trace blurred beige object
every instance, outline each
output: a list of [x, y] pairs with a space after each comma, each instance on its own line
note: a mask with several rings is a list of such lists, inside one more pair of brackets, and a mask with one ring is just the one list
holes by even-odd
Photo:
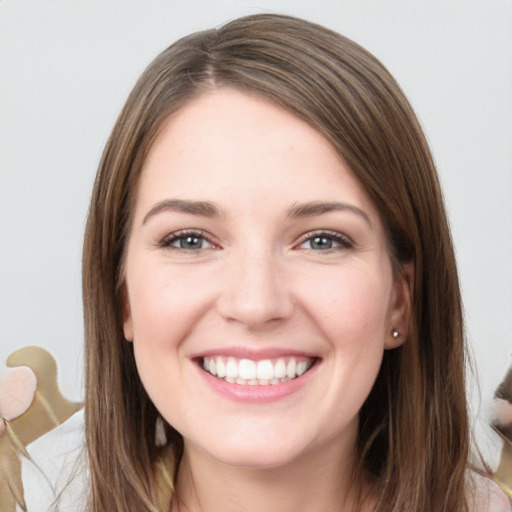
[[504, 441], [499, 464], [494, 474], [494, 479], [506, 495], [512, 502], [512, 442], [503, 437]]
[[10, 355], [7, 360], [7, 366], [13, 370], [7, 370], [0, 380], [0, 413], [1, 417], [0, 438], [0, 511], [5, 512], [14, 512], [17, 503], [23, 510], [27, 510], [21, 476], [20, 454], [35, 464], [26, 450], [26, 446], [65, 421], [82, 407], [82, 403], [72, 402], [64, 398], [58, 387], [57, 378], [57, 365], [52, 355], [40, 347], [33, 346], [23, 348]]
[[502, 438], [503, 444], [499, 463], [493, 478], [512, 502], [512, 369], [509, 368], [504, 378], [496, 390], [494, 399], [492, 415], [492, 425]]

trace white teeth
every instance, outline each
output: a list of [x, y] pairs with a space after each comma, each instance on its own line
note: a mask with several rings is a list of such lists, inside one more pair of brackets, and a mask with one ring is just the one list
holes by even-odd
[[231, 358], [227, 360], [226, 371], [226, 376], [227, 378], [236, 379], [238, 376], [238, 365], [236, 361], [232, 358]]
[[275, 378], [280, 379], [284, 378], [287, 374], [285, 361], [283, 359], [279, 359], [275, 365], [274, 371], [275, 377]]
[[296, 372], [298, 376], [300, 376], [305, 373], [305, 372], [307, 369], [307, 363], [306, 361], [302, 361], [298, 363], [297, 366]]
[[258, 362], [257, 367], [257, 378], [260, 380], [269, 380], [274, 378], [274, 368], [272, 362], [269, 360], [263, 360]]
[[222, 378], [224, 378], [226, 375], [226, 367], [222, 359], [218, 357], [217, 362], [217, 377]]
[[296, 360], [294, 359], [290, 359], [287, 366], [287, 377], [291, 379], [292, 379], [295, 377], [296, 373], [295, 374], [296, 368]]
[[247, 380], [251, 380], [256, 379], [257, 376], [256, 365], [254, 361], [246, 359], [242, 359], [239, 363], [238, 368], [239, 377]]
[[301, 376], [310, 368], [313, 363], [313, 358], [304, 359], [304, 357], [298, 358], [294, 357], [286, 358], [281, 358], [274, 360], [267, 359], [258, 361], [254, 361], [249, 359], [236, 359], [232, 357], [227, 358], [222, 356], [215, 356], [211, 357], [203, 357], [202, 366], [205, 371], [218, 378], [230, 383], [236, 383], [240, 385], [274, 385], [294, 379]]

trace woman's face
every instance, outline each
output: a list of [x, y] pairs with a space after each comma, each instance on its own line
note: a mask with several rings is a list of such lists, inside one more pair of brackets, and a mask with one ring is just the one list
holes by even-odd
[[356, 437], [358, 412], [376, 378], [384, 350], [401, 343], [392, 337], [392, 329], [405, 330], [408, 306], [407, 288], [402, 279], [394, 279], [380, 218], [362, 187], [324, 138], [307, 124], [273, 104], [230, 89], [222, 89], [197, 97], [171, 117], [152, 147], [143, 166], [126, 255], [126, 296], [124, 329], [126, 338], [133, 342], [138, 370], [147, 392], [164, 418], [184, 436], [186, 451], [229, 464], [251, 467], [279, 466], [316, 451], [343, 456], [351, 455]]

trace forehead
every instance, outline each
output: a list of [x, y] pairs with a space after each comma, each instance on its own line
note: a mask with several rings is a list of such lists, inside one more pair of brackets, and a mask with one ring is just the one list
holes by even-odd
[[370, 200], [358, 180], [332, 146], [317, 130], [284, 109], [268, 101], [231, 89], [218, 89], [195, 98], [177, 111], [167, 120], [144, 161], [138, 193], [138, 203], [150, 203], [170, 197], [211, 200], [225, 202], [227, 208], [237, 208], [241, 205], [259, 207], [280, 202], [325, 201], [349, 200], [357, 206], [369, 210], [376, 215]]

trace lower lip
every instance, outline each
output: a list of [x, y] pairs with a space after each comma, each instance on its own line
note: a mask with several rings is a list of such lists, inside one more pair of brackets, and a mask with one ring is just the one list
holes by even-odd
[[319, 362], [316, 362], [306, 373], [292, 380], [277, 384], [259, 385], [244, 385], [229, 383], [221, 379], [216, 378], [196, 365], [198, 370], [210, 389], [224, 397], [235, 401], [247, 403], [265, 403], [277, 401], [287, 397], [297, 392], [306, 385], [316, 371]]

